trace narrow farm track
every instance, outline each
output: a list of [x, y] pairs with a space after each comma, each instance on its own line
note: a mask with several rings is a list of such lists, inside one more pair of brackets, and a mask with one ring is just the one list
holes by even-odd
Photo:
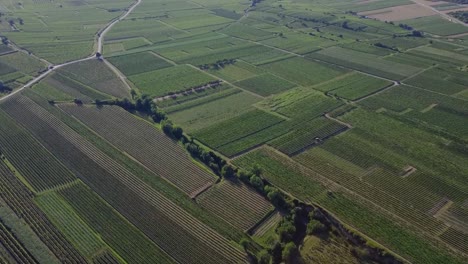
[[[76, 60], [63, 63], [58, 65], [54, 65], [38, 57], [34, 56], [35, 57], [42, 61], [47, 62], [48, 66], [47, 70], [24, 85], [13, 92], [1, 98], [0, 99], [0, 103], [15, 95], [16, 94], [38, 82], [56, 70], [68, 65], [76, 63], [93, 59], [97, 59], [94, 53], [88, 57]], [[97, 46], [95, 51], [101, 53], [102, 53], [103, 43], [104, 38], [106, 33], [117, 23], [128, 16], [143, 0], [138, 0], [132, 4], [127, 10], [127, 11], [107, 24], [105, 27], [96, 34], [97, 37], [95, 41], [96, 42], [95, 46]], [[18, 47], [15, 46], [18, 50], [23, 50]], [[128, 86], [128, 83], [124, 82], [127, 86]], [[122, 79], [121, 75], [118, 77]]]

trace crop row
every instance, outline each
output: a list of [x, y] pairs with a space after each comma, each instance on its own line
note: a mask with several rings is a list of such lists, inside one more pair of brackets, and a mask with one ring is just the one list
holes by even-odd
[[22, 244], [8, 228], [3, 223], [0, 218], [0, 246], [3, 246], [8, 252], [11, 257], [18, 263], [38, 263], [36, 259], [31, 254]]
[[72, 187], [60, 190], [58, 193], [71, 207], [88, 226], [98, 232], [102, 239], [118, 254], [125, 260], [134, 263], [173, 263], [170, 257], [163, 253], [160, 248], [149, 240], [134, 226], [130, 224], [120, 215], [116, 212], [86, 186], [80, 184]]
[[25, 131], [16, 125], [15, 122], [8, 117], [2, 112], [0, 112], [0, 122], [3, 124], [0, 127], [0, 150], [21, 174], [33, 187], [37, 191], [42, 191], [52, 187], [70, 182], [76, 179], [72, 174], [49, 153], [30, 135]]
[[[167, 253], [177, 260], [183, 262], [188, 259], [196, 258], [200, 261], [219, 263], [220, 262], [241, 262], [244, 257], [242, 253], [232, 246], [227, 240], [179, 207], [131, 173], [72, 130], [43, 109], [36, 105], [31, 101], [23, 98], [11, 102], [16, 106], [7, 109], [13, 115], [24, 125], [29, 127], [32, 132], [49, 146], [54, 154], [59, 157], [96, 192], [132, 223], [142, 231]], [[24, 111], [17, 111], [17, 105], [24, 106]]]
[[293, 101], [287, 101], [283, 104], [278, 106], [273, 109], [275, 111], [291, 118], [300, 119], [306, 118], [310, 120], [311, 119], [319, 116], [326, 112], [328, 112], [344, 104], [343, 102], [327, 97], [321, 95], [317, 95], [313, 94], [313, 95], [303, 97]]
[[[379, 189], [380, 184], [374, 182], [376, 187], [365, 181], [360, 180], [359, 177], [346, 172], [330, 164], [325, 162], [318, 157], [313, 156], [305, 152], [295, 158], [295, 160], [310, 169], [344, 187], [379, 205], [380, 206], [397, 215], [421, 229], [432, 234], [436, 234], [446, 226], [440, 221], [439, 221], [431, 216], [429, 216], [415, 208], [411, 208], [406, 201], [400, 200], [398, 193], [390, 193], [390, 189], [388, 190], [383, 187], [383, 190]], [[420, 200], [423, 204], [425, 197], [422, 196]], [[417, 201], [415, 204], [418, 205]]]
[[283, 121], [281, 118], [270, 114], [260, 110], [254, 110], [228, 120], [219, 123], [198, 131], [194, 135], [197, 139], [213, 148], [218, 148], [252, 134], [265, 129]]
[[202, 206], [208, 210], [213, 212], [220, 217], [238, 228], [246, 231], [256, 224], [259, 221], [273, 208], [267, 200], [256, 192], [241, 182], [233, 182], [226, 180], [201, 195], [197, 200]]
[[333, 47], [308, 55], [309, 58], [317, 59], [351, 68], [372, 74], [390, 79], [399, 80], [416, 73], [421, 70], [420, 68], [389, 61], [380, 60], [377, 56], [360, 52], [350, 50], [339, 47]]
[[109, 67], [102, 61], [97, 59], [80, 62], [68, 65], [65, 67], [60, 69], [60, 73], [66, 76], [79, 82], [89, 86], [101, 92], [117, 97], [125, 97], [129, 95], [128, 90], [123, 83]]
[[293, 155], [310, 146], [318, 143], [338, 133], [347, 129], [347, 127], [341, 124], [323, 118], [319, 118], [311, 121], [307, 122], [300, 127], [293, 131], [269, 143], [272, 146], [289, 155]]
[[35, 198], [36, 202], [40, 208], [50, 219], [55, 225], [80, 252], [83, 255], [88, 258], [105, 247], [105, 245], [94, 233], [87, 225], [83, 224], [79, 217], [70, 208], [55, 192], [47, 192]]
[[158, 102], [158, 106], [164, 107], [165, 113], [169, 114], [189, 109], [195, 107], [220, 99], [225, 98], [231, 95], [240, 93], [243, 90], [232, 88], [226, 88], [226, 86], [220, 86], [224, 89], [214, 94], [205, 96], [199, 98], [195, 98], [192, 100], [180, 100], [176, 99], [176, 103], [171, 105], [172, 101], [167, 104], [170, 106], [165, 107], [165, 102], [159, 103]]
[[17, 179], [2, 161], [0, 164], [0, 196], [15, 213], [19, 217], [25, 220], [25, 221], [44, 243], [54, 254], [60, 261], [68, 263], [85, 263], [85, 260], [78, 252], [54, 226], [46, 216], [33, 202], [33, 194]]
[[466, 254], [468, 253], [468, 242], [467, 244], [468, 239], [468, 235], [465, 233], [461, 231], [457, 230], [453, 228], [450, 228], [439, 237], [445, 242], [457, 249]]
[[128, 76], [141, 73], [160, 69], [170, 67], [171, 64], [162, 59], [159, 58], [152, 54], [148, 52], [144, 52], [140, 53], [136, 53], [132, 54], [113, 57], [107, 59], [123, 73]]
[[456, 263], [460, 264], [464, 262], [450, 253], [450, 251], [438, 244], [435, 240], [420, 235], [410, 226], [403, 224], [397, 219], [390, 215], [377, 209], [368, 202], [363, 201], [357, 196], [334, 192], [332, 196], [324, 196], [320, 199], [316, 200], [318, 204], [330, 211], [344, 222], [361, 231], [366, 235], [371, 237], [404, 257], [411, 262], [439, 264], [440, 263]]
[[106, 250], [93, 258], [93, 263], [96, 264], [118, 264], [120, 263], [110, 251]]
[[[427, 236], [423, 238], [415, 235], [414, 226], [410, 225], [386, 211], [376, 206], [361, 196], [350, 194], [352, 200], [346, 198], [345, 194], [340, 192], [341, 188], [327, 178], [328, 174], [322, 175], [314, 171], [302, 167], [286, 157], [282, 156], [267, 148], [262, 148], [234, 160], [235, 164], [247, 169], [256, 163], [264, 169], [263, 176], [277, 186], [303, 200], [308, 201], [312, 200], [331, 212], [343, 221], [387, 246], [398, 253], [412, 260], [423, 258], [425, 263], [462, 263], [461, 261], [457, 262], [452, 256], [443, 250], [432, 245], [433, 240], [429, 241]], [[326, 192], [325, 186], [331, 191]]]
[[159, 131], [151, 125], [143, 121], [137, 119], [127, 112], [118, 107], [104, 107], [99, 109], [94, 107], [82, 107], [63, 105], [61, 108], [78, 119], [114, 145], [132, 156], [156, 174], [167, 179], [188, 194], [196, 191], [208, 183], [215, 181], [214, 177], [193, 163], [186, 152], [163, 133]]

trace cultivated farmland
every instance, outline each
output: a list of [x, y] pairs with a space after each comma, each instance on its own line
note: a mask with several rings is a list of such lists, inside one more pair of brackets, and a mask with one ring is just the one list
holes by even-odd
[[241, 229], [246, 231], [253, 227], [257, 223], [268, 213], [273, 209], [272, 205], [264, 198], [255, 191], [239, 181], [234, 182], [226, 180], [203, 194], [196, 201], [208, 210], [213, 212], [233, 225]]
[[181, 65], [133, 75], [128, 78], [144, 93], [154, 96], [161, 96], [182, 91], [209, 83], [209, 82], [217, 80], [212, 77], [188, 65]]
[[448, 13], [466, 9], [456, 0], [447, 2], [419, 0], [327, 0], [305, 1], [124, 0], [66, 1], [25, 0], [0, 2], [0, 263], [394, 263], [455, 264], [468, 263], [468, 167], [468, 75], [468, 28]]
[[[127, 112], [117, 107], [106, 107], [102, 108], [68, 105], [62, 105], [61, 108], [85, 124], [114, 145], [132, 156], [156, 174], [167, 179], [189, 195], [197, 193], [201, 189], [214, 182], [214, 175], [211, 175], [201, 168], [191, 162], [189, 156], [185, 153], [169, 138], [148, 123], [137, 119]], [[123, 133], [115, 133], [112, 131], [117, 131], [122, 124], [129, 128]], [[165, 149], [164, 153], [157, 151], [153, 151], [156, 149]], [[172, 149], [172, 153], [168, 152]]]
[[[24, 97], [19, 98], [17, 102], [29, 107], [29, 111], [19, 112], [13, 107], [6, 105], [9, 114], [15, 117], [30, 130], [56, 155], [61, 157], [64, 163], [74, 171], [90, 186], [119, 212], [127, 218], [159, 246], [169, 253], [172, 257], [180, 260], [189, 258], [194, 261], [194, 252], [199, 252], [196, 262], [238, 262], [244, 258], [243, 253], [229, 244], [227, 240], [179, 207], [139, 179], [68, 127], [43, 109]], [[184, 246], [183, 252], [180, 246], [188, 242], [194, 250], [186, 250], [189, 246]], [[177, 240], [169, 244], [163, 237], [170, 237]], [[152, 226], [156, 223], [167, 228], [156, 229]], [[52, 131], [41, 129], [49, 126]], [[221, 246], [222, 251], [214, 251]], [[203, 239], [209, 236], [213, 239]], [[135, 208], [136, 203], [141, 207]], [[62, 146], [67, 146], [65, 150]]]

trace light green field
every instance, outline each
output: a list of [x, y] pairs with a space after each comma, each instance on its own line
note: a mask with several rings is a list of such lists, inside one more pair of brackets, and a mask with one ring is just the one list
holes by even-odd
[[311, 61], [306, 59], [300, 58], [290, 58], [292, 59], [283, 60], [267, 64], [262, 65], [263, 69], [270, 71], [279, 76], [294, 83], [304, 86], [309, 86], [314, 85], [319, 83], [333, 78], [342, 74], [347, 71], [341, 69]]
[[167, 68], [129, 76], [129, 80], [133, 82], [138, 89], [143, 93], [153, 96], [162, 96], [172, 92], [184, 91], [184, 90], [205, 84], [216, 79], [188, 65], [180, 65]]
[[[257, 102], [261, 99], [246, 92], [242, 92], [212, 101], [183, 110], [169, 114], [170, 117], [174, 122], [190, 132], [209, 126], [238, 115], [252, 108], [252, 104]], [[208, 98], [198, 100], [203, 100], [210, 99]], [[196, 101], [192, 102], [196, 104]]]
[[267, 73], [262, 75], [256, 76], [239, 82], [233, 83], [236, 85], [250, 91], [258, 94], [262, 96], [267, 96], [273, 94], [279, 93], [294, 87], [296, 85], [283, 79], [273, 75]]

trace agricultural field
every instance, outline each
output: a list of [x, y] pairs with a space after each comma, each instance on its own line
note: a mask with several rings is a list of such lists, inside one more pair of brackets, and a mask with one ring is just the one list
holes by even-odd
[[92, 59], [81, 62], [68, 65], [60, 69], [59, 72], [64, 76], [88, 86], [101, 92], [116, 97], [129, 97], [129, 90], [115, 72], [105, 65], [103, 61], [96, 59]]
[[129, 0], [116, 1], [100, 0], [88, 5], [81, 2], [67, 1], [63, 3], [50, 2], [27, 0], [20, 3], [15, 3], [5, 2], [2, 11], [5, 15], [0, 26], [6, 37], [27, 50], [32, 52], [36, 55], [52, 63], [61, 63], [88, 56], [94, 52], [93, 44], [95, 33], [103, 27], [113, 19], [122, 14], [123, 10], [131, 4]]
[[420, 17], [412, 19], [399, 21], [402, 23], [407, 24], [413, 27], [428, 33], [436, 35], [445, 36], [467, 33], [468, 31], [467, 27], [464, 27], [463, 25], [451, 23], [451, 22], [436, 15], [432, 16]]
[[0, 263], [263, 263], [394, 263], [455, 264], [468, 263], [468, 117], [468, 28], [449, 15], [467, 9], [459, 1], [395, 0], [324, 0], [306, 1], [176, 0], [68, 0], [60, 1], [28, 0], [0, 2]]
[[343, 78], [333, 80], [322, 85], [315, 87], [315, 89], [325, 92], [330, 95], [331, 95], [353, 101], [380, 90], [392, 85], [392, 82], [383, 79], [379, 79], [371, 76], [365, 75], [358, 73], [354, 73]]
[[138, 53], [129, 55], [125, 55], [113, 57], [107, 59], [115, 66], [124, 74], [128, 76], [165, 68], [172, 66], [171, 64], [166, 61], [162, 59], [157, 57], [149, 52]]
[[22, 52], [17, 51], [10, 49], [6, 46], [2, 49], [6, 52], [0, 54], [0, 81], [2, 84], [0, 88], [0, 97], [5, 94], [9, 93], [14, 90], [24, 85], [34, 77], [39, 75], [42, 70], [43, 72], [46, 68], [46, 64], [39, 60], [33, 57]]
[[153, 96], [161, 96], [182, 91], [204, 85], [216, 79], [188, 65], [180, 65], [142, 73], [129, 76], [129, 80], [143, 93]]
[[283, 79], [270, 74], [264, 74], [234, 83], [236, 85], [240, 87], [260, 95], [263, 96], [267, 96], [273, 94], [279, 93], [294, 87], [294, 84]]
[[[105, 107], [101, 108], [70, 105], [64, 105], [59, 106], [64, 111], [75, 117], [107, 140], [133, 157], [151, 170], [156, 174], [167, 179], [186, 193], [190, 195], [213, 183], [215, 178], [204, 170], [191, 162], [187, 154], [182, 151], [165, 135], [146, 122], [140, 121], [127, 112], [117, 107]], [[112, 132], [118, 130], [124, 123], [127, 128], [125, 134]], [[167, 149], [164, 153], [151, 151], [155, 149]], [[178, 156], [180, 159], [174, 160], [172, 159]], [[172, 149], [172, 153], [168, 152]]]
[[215, 187], [204, 193], [197, 198], [197, 202], [199, 203], [208, 210], [213, 212], [233, 225], [245, 231], [249, 230], [264, 217], [273, 210], [271, 203], [269, 202], [254, 190], [239, 181], [235, 182], [226, 180]]
[[215, 94], [202, 98], [190, 101], [176, 106], [165, 108], [163, 109], [169, 114], [170, 118], [190, 132], [198, 130], [239, 115], [252, 109], [252, 104], [261, 101], [259, 97], [255, 96], [237, 89], [230, 89], [227, 91]]

